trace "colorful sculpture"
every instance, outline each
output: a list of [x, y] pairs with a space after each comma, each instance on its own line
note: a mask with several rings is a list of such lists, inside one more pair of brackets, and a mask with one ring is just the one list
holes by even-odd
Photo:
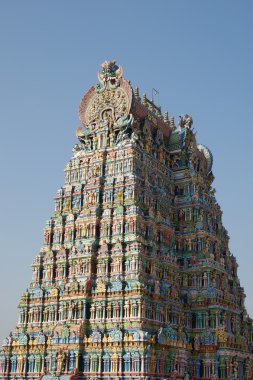
[[141, 102], [138, 89], [133, 92], [129, 82], [122, 78], [122, 69], [117, 66], [115, 61], [106, 61], [98, 75], [100, 84], [91, 88], [82, 99], [79, 110], [82, 126], [76, 130], [79, 143], [73, 147], [73, 154], [65, 169], [65, 185], [58, 190], [55, 200], [55, 214], [45, 225], [43, 246], [33, 262], [33, 278], [27, 291], [22, 295], [19, 305], [19, 320], [15, 331], [4, 340], [0, 358], [0, 379], [7, 379], [116, 379], [253, 379], [252, 322], [244, 307], [244, 293], [237, 276], [237, 263], [228, 246], [229, 237], [222, 223], [222, 212], [214, 197], [212, 166], [212, 154], [205, 146], [197, 144], [190, 114], [180, 118], [178, 129], [166, 113], [164, 119], [159, 108], [145, 96]]

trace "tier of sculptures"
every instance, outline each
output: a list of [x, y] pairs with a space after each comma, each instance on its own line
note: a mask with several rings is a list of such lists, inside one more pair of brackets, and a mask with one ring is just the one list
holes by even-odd
[[33, 279], [20, 299], [18, 324], [4, 341], [0, 357], [0, 379], [81, 379], [204, 379], [253, 379], [253, 333], [252, 324], [244, 305], [245, 294], [237, 276], [237, 263], [229, 248], [229, 236], [222, 223], [222, 212], [215, 198], [212, 169], [212, 155], [208, 148], [197, 143], [190, 114], [180, 118], [177, 128], [173, 117], [162, 116], [160, 108], [144, 96], [141, 101], [138, 88], [134, 92], [129, 82], [122, 78], [122, 69], [113, 61], [106, 61], [99, 76], [100, 84], [92, 87], [82, 99], [79, 110], [82, 126], [77, 129], [78, 144], [74, 146], [71, 158], [65, 168], [65, 183], [56, 193], [54, 215], [46, 222], [43, 245], [32, 263]]

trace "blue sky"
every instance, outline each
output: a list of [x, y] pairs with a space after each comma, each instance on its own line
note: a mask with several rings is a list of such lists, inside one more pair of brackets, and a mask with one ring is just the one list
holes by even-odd
[[52, 215], [54, 194], [63, 183], [63, 169], [71, 154], [72, 145], [76, 142], [75, 131], [79, 124], [77, 109], [82, 96], [97, 80], [96, 74], [102, 61], [109, 59], [116, 59], [123, 67], [125, 77], [150, 97], [153, 86], [158, 90], [162, 109], [175, 117], [187, 113], [192, 115], [199, 142], [209, 147], [214, 155], [214, 170], [217, 199], [224, 211], [223, 220], [231, 238], [230, 247], [239, 264], [239, 275], [247, 295], [246, 302], [249, 313], [253, 317], [253, 311], [252, 192], [253, 181], [252, 174], [252, 100], [253, 76], [252, 25], [253, 1], [214, 0], [114, 1], [26, 1], [9, 1], [0, 2], [0, 156], [2, 164], [0, 193], [1, 205], [0, 232], [0, 297], [1, 301], [0, 338], [4, 337], [15, 325], [17, 318], [17, 304], [22, 292], [26, 289], [31, 278], [31, 264], [42, 243], [44, 222]]

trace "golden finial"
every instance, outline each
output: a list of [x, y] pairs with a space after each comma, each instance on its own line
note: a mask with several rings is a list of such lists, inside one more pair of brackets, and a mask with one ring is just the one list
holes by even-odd
[[170, 124], [170, 125], [173, 129], [177, 129], [176, 128], [174, 120], [174, 117], [171, 117]]
[[146, 92], [145, 94], [144, 92], [142, 101], [143, 105], [147, 106], [145, 105], [147, 105], [147, 101]]
[[169, 116], [168, 111], [166, 111], [164, 117], [164, 121], [167, 125], [169, 122]]
[[134, 92], [135, 97], [138, 99], [139, 99], [139, 89], [137, 85]]

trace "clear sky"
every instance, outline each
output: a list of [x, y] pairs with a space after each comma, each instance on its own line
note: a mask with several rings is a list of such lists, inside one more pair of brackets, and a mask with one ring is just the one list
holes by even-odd
[[150, 96], [153, 87], [158, 90], [162, 109], [175, 117], [187, 113], [192, 115], [199, 142], [209, 147], [214, 154], [214, 170], [217, 199], [224, 211], [223, 220], [231, 238], [230, 246], [239, 263], [239, 276], [247, 294], [246, 303], [250, 315], [253, 316], [253, 286], [252, 171], [253, 163], [252, 130], [253, 44], [252, 1], [215, 0], [97, 1], [29, 0], [15, 1], [0, 1], [0, 158], [2, 164], [0, 194], [1, 206], [0, 229], [0, 298], [1, 302], [0, 325], [0, 338], [5, 337], [16, 324], [18, 300], [30, 281], [32, 273], [30, 266], [42, 243], [44, 222], [53, 214], [53, 196], [63, 183], [63, 169], [71, 154], [72, 145], [76, 142], [75, 131], [79, 124], [77, 109], [82, 96], [97, 80], [96, 74], [102, 62], [107, 59], [115, 59], [123, 66], [124, 76]]

